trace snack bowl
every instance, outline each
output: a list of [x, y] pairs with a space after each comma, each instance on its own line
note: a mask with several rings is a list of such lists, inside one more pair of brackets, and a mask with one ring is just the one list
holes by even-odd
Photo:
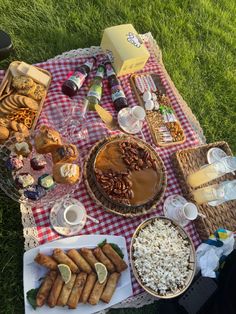
[[[160, 216], [156, 216], [148, 219], [144, 221], [138, 226], [133, 235], [131, 240], [130, 251], [130, 255], [131, 267], [134, 275], [136, 279], [139, 284], [145, 291], [154, 296], [159, 298], [166, 299], [170, 299], [178, 296], [182, 294], [190, 285], [194, 277], [196, 269], [196, 262], [195, 249], [193, 243], [191, 239], [183, 228], [179, 226], [176, 222], [168, 218]], [[170, 233], [170, 230], [176, 230], [175, 236], [171, 242], [176, 242], [176, 238], [180, 240], [184, 241], [184, 245], [189, 251], [186, 258], [188, 263], [186, 275], [182, 283], [174, 289], [168, 289], [162, 294], [160, 290], [152, 288], [148, 282], [153, 280], [148, 273], [149, 266], [145, 266], [145, 273], [146, 279], [137, 268], [138, 263], [138, 258], [134, 255], [139, 254], [139, 260], [140, 262], [140, 249], [138, 254], [137, 252], [135, 246], [140, 244], [143, 240], [143, 230], [144, 230], [153, 226], [156, 228], [156, 223], [158, 226], [158, 223], [161, 223], [160, 229], [163, 234], [163, 225], [166, 225], [168, 230], [167, 232]], [[169, 253], [167, 248], [172, 246], [170, 245], [165, 246], [165, 256], [170, 256], [169, 263], [173, 260], [175, 265], [172, 267], [176, 267], [176, 265], [180, 264], [182, 257], [177, 260], [177, 257], [175, 257], [175, 251], [170, 248]], [[155, 252], [151, 252], [151, 246], [145, 243], [145, 248], [141, 250], [145, 251], [145, 256], [149, 256], [152, 254], [159, 254], [158, 258], [160, 258], [160, 263], [161, 265], [161, 244], [158, 248], [155, 248]], [[162, 270], [158, 269], [159, 263], [156, 263], [153, 269], [154, 275], [153, 274], [154, 281]], [[145, 257], [144, 265], [147, 265], [148, 262]], [[180, 269], [177, 273], [179, 278], [180, 273]], [[159, 275], [161, 279], [164, 275]], [[165, 266], [164, 268], [164, 273], [166, 273]], [[147, 276], [149, 276], [149, 280], [147, 280]], [[179, 235], [176, 237], [176, 232]], [[156, 240], [156, 244], [158, 243]], [[176, 260], [174, 261], [174, 257]]]
[[[37, 200], [32, 200], [28, 198], [24, 195], [24, 189], [19, 189], [15, 181], [16, 177], [24, 173], [30, 174], [34, 179], [35, 184], [37, 184], [40, 177], [46, 174], [53, 176], [53, 165], [52, 157], [50, 153], [42, 155], [46, 163], [43, 169], [39, 170], [34, 170], [31, 166], [30, 160], [37, 155], [37, 153], [34, 147], [34, 135], [36, 134], [36, 130], [27, 140], [30, 144], [32, 146], [32, 150], [28, 156], [23, 158], [23, 162], [24, 164], [22, 168], [16, 171], [11, 171], [6, 168], [6, 162], [10, 155], [14, 151], [14, 147], [17, 142], [17, 140], [14, 136], [9, 139], [0, 146], [0, 188], [11, 198], [15, 201], [25, 204], [33, 206], [37, 206], [47, 207], [51, 205], [57, 201], [64, 199], [73, 193], [73, 192], [79, 185], [81, 181], [82, 173], [82, 162], [79, 157], [72, 163], [76, 163], [80, 168], [80, 176], [78, 181], [74, 184], [61, 184], [57, 183], [49, 189], [45, 190], [46, 194]], [[67, 139], [62, 137], [63, 144], [68, 143]]]

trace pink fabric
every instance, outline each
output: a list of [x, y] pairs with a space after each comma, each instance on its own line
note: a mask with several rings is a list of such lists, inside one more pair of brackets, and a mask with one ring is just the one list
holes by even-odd
[[[86, 208], [88, 214], [96, 218], [100, 221], [99, 225], [88, 220], [85, 227], [79, 234], [108, 234], [124, 236], [129, 250], [132, 235], [139, 224], [146, 219], [158, 215], [163, 215], [163, 201], [149, 214], [135, 218], [126, 218], [106, 212], [103, 208], [96, 205], [89, 195], [83, 181], [76, 190], [73, 196], [82, 202]], [[192, 147], [199, 144], [199, 140], [194, 131], [187, 118], [184, 114], [178, 101], [165, 78], [164, 73], [160, 64], [159, 65], [150, 49], [151, 56], [147, 64], [142, 72], [152, 72], [159, 75], [166, 89], [168, 95], [185, 132], [187, 139], [185, 143], [167, 148], [163, 148], [157, 147], [153, 144], [149, 130], [145, 123], [143, 131], [146, 141], [154, 146], [157, 152], [164, 162], [167, 172], [167, 188], [164, 196], [164, 200], [169, 196], [173, 194], [181, 194], [180, 186], [174, 172], [170, 159], [171, 154], [178, 150], [189, 147]], [[56, 104], [66, 118], [72, 105], [81, 103], [87, 93], [89, 84], [94, 76], [95, 69], [90, 75], [88, 80], [80, 90], [78, 95], [72, 100], [61, 93], [61, 86], [69, 72], [74, 70], [75, 66], [83, 63], [87, 59], [78, 57], [79, 58], [63, 59], [41, 63], [37, 65], [51, 72], [53, 78], [41, 116], [39, 120], [39, 124], [46, 123], [48, 118], [54, 121], [58, 120], [56, 110], [51, 111], [52, 104]], [[33, 208], [33, 213], [37, 227], [38, 235], [38, 240], [40, 244], [62, 238], [51, 227], [49, 220], [49, 209]], [[88, 142], [79, 145], [88, 150], [95, 143], [104, 136], [119, 133], [118, 131], [114, 132], [107, 130], [95, 112], [88, 113], [88, 125], [89, 137]], [[137, 105], [137, 100], [130, 86], [129, 75], [121, 77], [121, 82], [130, 106]], [[103, 87], [102, 106], [115, 115], [115, 111], [112, 103], [107, 81], [107, 79], [104, 79]], [[191, 237], [195, 246], [199, 245], [200, 241], [199, 237], [193, 224], [191, 223], [185, 228]], [[134, 295], [141, 293], [143, 291], [132, 275], [132, 279]], [[2, 71], [0, 78], [4, 77]]]

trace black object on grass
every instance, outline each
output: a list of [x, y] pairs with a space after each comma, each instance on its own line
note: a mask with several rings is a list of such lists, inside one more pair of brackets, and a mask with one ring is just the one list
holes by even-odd
[[13, 47], [13, 45], [10, 37], [7, 33], [2, 30], [0, 30], [0, 61], [8, 57], [9, 56], [11, 51]]

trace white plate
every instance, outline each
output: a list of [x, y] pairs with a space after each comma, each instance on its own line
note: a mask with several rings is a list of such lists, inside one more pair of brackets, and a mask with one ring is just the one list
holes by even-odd
[[44, 314], [52, 314], [73, 312], [74, 313], [85, 314], [94, 313], [110, 307], [115, 304], [124, 300], [133, 294], [129, 267], [121, 273], [121, 276], [114, 294], [109, 304], [100, 302], [95, 306], [79, 303], [77, 309], [73, 310], [68, 310], [68, 307], [60, 307], [50, 308], [46, 305], [40, 308], [35, 311], [28, 302], [26, 296], [27, 291], [38, 287], [40, 283], [38, 280], [48, 271], [45, 268], [35, 263], [34, 260], [35, 256], [40, 252], [46, 254], [51, 254], [54, 248], [60, 248], [66, 250], [73, 248], [77, 248], [78, 249], [84, 247], [93, 248], [105, 239], [110, 243], [115, 243], [120, 247], [124, 255], [125, 262], [129, 265], [126, 243], [125, 238], [120, 236], [102, 235], [81, 235], [83, 236], [78, 236], [59, 240], [42, 245], [25, 252], [23, 264], [24, 266], [23, 278], [24, 286], [25, 314], [33, 314], [37, 313]]

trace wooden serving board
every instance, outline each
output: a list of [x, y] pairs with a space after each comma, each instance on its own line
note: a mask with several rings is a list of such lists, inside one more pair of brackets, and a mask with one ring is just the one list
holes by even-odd
[[[12, 86], [11, 87], [12, 79], [13, 77], [9, 67], [6, 72], [4, 77], [0, 85], [0, 107], [1, 105], [1, 100], [2, 100], [6, 97], [11, 94], [14, 94], [15, 92]], [[50, 79], [49, 82], [45, 88], [45, 93], [41, 100], [39, 101], [37, 101], [39, 105], [37, 112], [31, 127], [29, 131], [32, 132], [35, 128], [40, 114], [42, 110], [45, 99], [47, 95], [48, 90], [52, 79], [52, 77], [51, 73], [46, 70], [43, 69], [38, 67], [35, 67], [36, 69], [49, 76]], [[10, 64], [10, 65], [17, 66], [22, 62], [18, 61], [15, 61]]]
[[135, 82], [135, 78], [141, 76], [151, 75], [157, 89], [161, 94], [166, 95], [166, 91], [160, 80], [159, 76], [157, 74], [149, 73], [143, 73], [141, 74], [137, 74], [131, 75], [130, 79], [132, 88], [137, 98], [140, 105], [141, 106], [145, 109], [146, 113], [146, 120], [150, 130], [154, 143], [158, 146], [166, 147], [170, 146], [184, 143], [186, 139], [183, 129], [177, 117], [175, 112], [170, 103], [169, 102], [168, 106], [172, 111], [174, 115], [180, 131], [183, 135], [182, 134], [181, 140], [174, 140], [167, 142], [163, 141], [163, 135], [161, 131], [159, 130], [160, 128], [165, 126], [166, 125], [163, 119], [163, 118], [162, 114], [160, 110], [152, 109], [154, 110], [146, 110], [142, 96], [142, 94], [137, 87]]

